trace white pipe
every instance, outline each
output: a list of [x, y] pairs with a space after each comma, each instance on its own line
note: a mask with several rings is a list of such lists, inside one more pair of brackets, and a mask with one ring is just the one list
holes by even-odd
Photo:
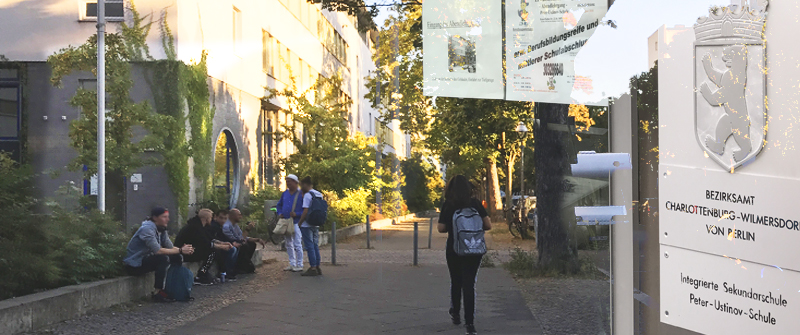
[[105, 122], [106, 118], [105, 111], [105, 13], [105, 0], [98, 0], [97, 5], [97, 142], [98, 158], [97, 167], [98, 207], [99, 211], [105, 211], [105, 128]]

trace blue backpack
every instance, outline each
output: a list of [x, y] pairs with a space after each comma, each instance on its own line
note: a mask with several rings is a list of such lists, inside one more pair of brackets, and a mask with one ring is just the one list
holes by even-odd
[[318, 227], [324, 225], [327, 220], [328, 204], [323, 198], [318, 196], [311, 192], [312, 200], [311, 204], [310, 204], [308, 216], [306, 220], [309, 224]]
[[177, 301], [187, 301], [191, 300], [191, 292], [194, 280], [194, 276], [191, 270], [181, 265], [170, 265], [167, 272], [165, 290], [169, 297]]

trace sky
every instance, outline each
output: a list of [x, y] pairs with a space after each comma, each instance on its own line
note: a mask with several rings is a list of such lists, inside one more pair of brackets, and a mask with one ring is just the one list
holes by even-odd
[[[616, 97], [628, 91], [629, 79], [633, 76], [649, 69], [647, 39], [662, 26], [672, 27], [678, 25], [690, 27], [701, 17], [708, 15], [708, 9], [712, 6], [728, 6], [732, 0], [616, 0], [607, 13], [606, 20], [613, 20], [618, 25], [616, 29], [606, 26], [600, 26], [587, 44], [576, 57], [576, 70], [579, 74], [592, 77], [596, 96], [605, 92], [605, 96]], [[390, 7], [384, 7], [375, 22], [380, 26], [390, 14]], [[382, 4], [397, 3], [392, 0], [367, 0], [367, 4]]]

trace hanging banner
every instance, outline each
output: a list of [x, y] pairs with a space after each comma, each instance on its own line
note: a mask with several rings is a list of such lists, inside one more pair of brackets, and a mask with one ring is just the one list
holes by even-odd
[[423, 37], [424, 57], [423, 61], [424, 83], [424, 95], [431, 96], [488, 99], [504, 99], [502, 57], [502, 20], [501, 1], [449, 0], [426, 0], [423, 4]]
[[573, 90], [589, 92], [593, 89], [591, 79], [576, 74], [574, 70], [574, 58], [599, 26], [607, 11], [607, 0], [555, 0], [551, 1], [529, 0], [511, 0], [506, 3], [506, 28], [507, 40], [506, 47], [507, 73], [506, 100], [531, 101], [566, 104], [575, 103], [582, 103], [590, 105], [607, 105], [607, 99], [597, 102], [575, 101], [572, 97]]

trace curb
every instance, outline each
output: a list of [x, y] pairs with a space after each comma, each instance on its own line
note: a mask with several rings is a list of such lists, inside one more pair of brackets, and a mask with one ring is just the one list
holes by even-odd
[[[77, 318], [84, 315], [88, 312], [148, 297], [153, 291], [154, 272], [138, 277], [128, 276], [63, 287], [47, 291], [4, 300], [0, 301], [0, 334], [14, 334], [31, 331], [57, 323]], [[264, 249], [257, 249], [252, 256], [256, 267], [263, 265]], [[200, 266], [198, 262], [182, 263], [195, 274]]]

